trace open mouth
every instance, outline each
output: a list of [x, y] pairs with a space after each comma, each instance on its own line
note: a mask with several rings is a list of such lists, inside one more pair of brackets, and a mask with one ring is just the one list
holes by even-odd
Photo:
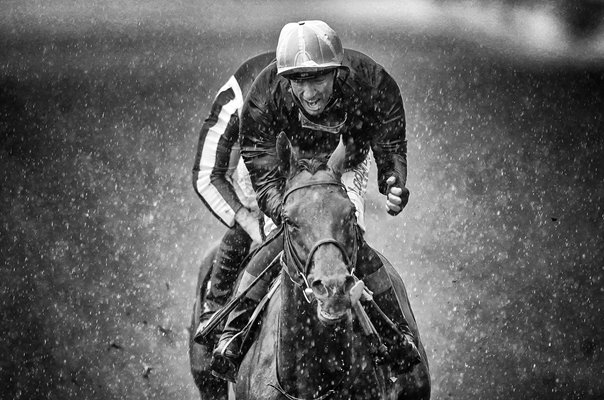
[[304, 102], [306, 106], [307, 111], [312, 112], [317, 112], [320, 110], [321, 106], [321, 101], [319, 100], [315, 100], [311, 101], [307, 100], [304, 100]]
[[329, 325], [337, 323], [341, 321], [346, 318], [349, 310], [345, 309], [339, 312], [334, 313], [326, 311], [322, 306], [320, 302], [318, 302], [318, 315], [320, 320], [324, 323]]

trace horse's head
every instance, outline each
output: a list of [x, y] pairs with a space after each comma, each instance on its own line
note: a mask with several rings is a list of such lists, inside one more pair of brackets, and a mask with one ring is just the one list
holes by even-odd
[[318, 304], [317, 309], [318, 318], [325, 324], [333, 324], [346, 319], [350, 316], [351, 301], [359, 300], [351, 297], [351, 290], [356, 283], [352, 273], [356, 262], [357, 232], [355, 209], [340, 181], [343, 158], [342, 152], [335, 152], [328, 162], [315, 159], [298, 161], [287, 138], [283, 133], [277, 141], [277, 152], [287, 179], [282, 207], [282, 220], [284, 225], [285, 253], [289, 275], [303, 286], [307, 298], [315, 298]]

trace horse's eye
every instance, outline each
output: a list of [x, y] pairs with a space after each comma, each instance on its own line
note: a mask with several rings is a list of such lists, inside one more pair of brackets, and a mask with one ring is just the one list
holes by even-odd
[[354, 208], [347, 216], [346, 222], [350, 224], [356, 224], [356, 213]]
[[341, 219], [340, 223], [347, 226], [354, 225], [354, 224], [356, 221], [356, 216], [354, 212], [354, 211], [351, 213], [349, 213], [343, 216]]
[[287, 217], [283, 218], [283, 223], [287, 225], [290, 229], [298, 229], [298, 225], [290, 218], [286, 216]]

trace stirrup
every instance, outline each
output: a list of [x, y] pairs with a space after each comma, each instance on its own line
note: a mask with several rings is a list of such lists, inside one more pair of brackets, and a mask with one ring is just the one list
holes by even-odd
[[390, 364], [398, 373], [405, 373], [411, 371], [413, 367], [421, 362], [422, 358], [418, 348], [415, 343], [413, 335], [405, 321], [406, 326], [403, 324], [394, 322], [387, 316], [376, 302], [372, 298], [371, 303], [374, 310], [377, 311], [382, 321], [382, 329], [390, 330], [395, 336], [387, 338], [388, 335], [384, 335], [385, 332], [377, 332], [380, 337], [380, 344], [374, 357], [378, 365]]
[[376, 361], [378, 365], [390, 364], [396, 374], [400, 374], [410, 372], [417, 364], [421, 363], [422, 358], [416, 345], [409, 335], [403, 335], [398, 337], [397, 341], [387, 346], [383, 344], [380, 347]]
[[[219, 351], [217, 346], [212, 355], [211, 370], [213, 376], [235, 383], [241, 357], [241, 352], [240, 345], [235, 344], [236, 349], [236, 353], [229, 349], [235, 340], [239, 340], [239, 336], [243, 333], [239, 331], [227, 340]], [[227, 350], [232, 353], [233, 354], [228, 354]]]
[[416, 365], [421, 363], [422, 358], [417, 347], [412, 341], [411, 343], [412, 349], [403, 359], [398, 361], [399, 362], [394, 363], [394, 369], [396, 373], [400, 374], [407, 373], [413, 370]]
[[230, 360], [225, 358], [212, 359], [211, 371], [212, 375], [217, 378], [233, 383], [236, 383], [236, 377], [238, 370], [238, 366]]

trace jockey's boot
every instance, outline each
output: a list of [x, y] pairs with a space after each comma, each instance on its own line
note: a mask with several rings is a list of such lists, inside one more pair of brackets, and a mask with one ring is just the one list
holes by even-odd
[[241, 353], [242, 337], [241, 333], [249, 321], [259, 301], [248, 297], [244, 297], [241, 302], [230, 314], [218, 343], [212, 354], [211, 370], [213, 375], [231, 382], [235, 382], [236, 375], [238, 370], [242, 355]]
[[[212, 354], [211, 368], [213, 375], [234, 383], [239, 364], [242, 358], [242, 337], [241, 333], [251, 319], [255, 309], [269, 291], [272, 280], [277, 276], [281, 269], [279, 262], [273, 262], [281, 251], [283, 242], [273, 239], [279, 234], [279, 230], [275, 235], [269, 237], [259, 251], [251, 259], [241, 277], [235, 295], [239, 297], [246, 293], [237, 305], [231, 312], [223, 329], [222, 335]], [[260, 274], [264, 274], [260, 280]]]
[[[249, 235], [237, 224], [227, 232], [220, 243], [213, 262], [212, 273], [210, 279], [211, 284], [207, 293], [201, 309], [200, 322], [196, 332], [201, 332], [212, 316], [227, 303], [233, 292], [238, 275], [243, 262], [248, 253], [251, 243]], [[203, 338], [196, 336], [196, 340], [203, 340]]]
[[207, 325], [210, 321], [212, 316], [224, 305], [208, 300], [207, 295], [208, 297], [209, 291], [206, 295], [206, 299], [202, 302], [201, 306], [199, 323], [196, 329], [194, 336], [194, 342], [205, 345], [214, 345], [211, 343], [215, 343], [221, 332], [220, 323], [213, 331], [214, 335], [211, 335], [208, 333], [203, 332]]
[[378, 363], [383, 364], [385, 363], [390, 364], [394, 367], [396, 373], [403, 373], [408, 371], [421, 361], [421, 357], [415, 343], [414, 336], [410, 329], [407, 321], [400, 307], [392, 286], [381, 293], [373, 295], [375, 304], [370, 303], [366, 308], [369, 316], [377, 331], [380, 336], [385, 348], [380, 349], [380, 354], [378, 354]]

